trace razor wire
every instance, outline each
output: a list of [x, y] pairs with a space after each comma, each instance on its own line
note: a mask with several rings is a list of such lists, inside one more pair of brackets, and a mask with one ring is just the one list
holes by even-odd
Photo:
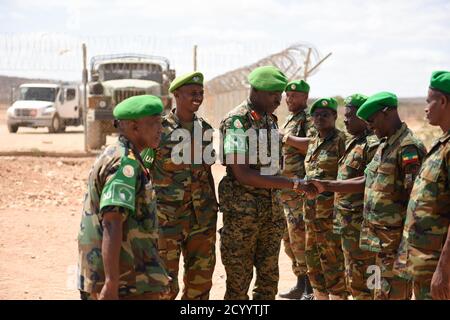
[[[61, 33], [54, 33], [43, 32], [39, 33], [0, 33], [0, 74], [28, 78], [53, 79], [72, 81], [81, 81], [82, 53], [81, 47], [84, 42], [88, 50], [88, 58], [99, 55], [121, 54], [125, 52], [130, 52], [141, 54], [162, 56], [168, 58], [172, 68], [176, 69], [178, 75], [193, 70], [193, 45], [198, 44], [198, 69], [205, 73], [205, 80], [212, 79], [211, 86], [218, 82], [231, 82], [225, 86], [230, 89], [240, 82], [237, 73], [244, 74], [252, 66], [259, 64], [274, 64], [289, 74], [295, 74], [295, 70], [303, 64], [306, 57], [308, 48], [313, 47], [306, 44], [299, 44], [286, 48], [290, 45], [278, 40], [264, 42], [258, 41], [249, 42], [229, 41], [225, 43], [218, 38], [212, 42], [197, 43], [195, 39], [187, 37], [182, 38], [173, 36], [165, 37], [158, 36], [120, 35], [101, 36], [95, 35], [73, 35]], [[319, 59], [320, 53], [313, 48], [311, 56], [313, 61]], [[230, 70], [238, 70], [243, 69], [231, 75]], [[276, 55], [271, 53], [279, 51]]]
[[220, 94], [249, 88], [247, 77], [252, 70], [259, 66], [272, 65], [283, 71], [290, 80], [299, 78], [302, 79], [315, 73], [318, 69], [316, 68], [312, 70], [313, 66], [317, 65], [321, 59], [321, 54], [316, 48], [309, 44], [298, 43], [287, 48], [278, 53], [272, 54], [254, 63], [223, 74], [212, 79], [206, 83], [206, 88], [209, 94]]

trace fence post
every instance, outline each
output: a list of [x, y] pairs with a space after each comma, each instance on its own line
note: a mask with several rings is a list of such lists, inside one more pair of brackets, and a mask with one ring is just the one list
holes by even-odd
[[197, 71], [197, 45], [194, 45], [193, 50], [193, 63], [194, 71]]
[[83, 67], [82, 78], [84, 91], [83, 96], [83, 113], [84, 135], [84, 146], [85, 152], [88, 152], [87, 135], [87, 113], [88, 109], [87, 104], [87, 83], [88, 79], [87, 62], [87, 51], [86, 44], [84, 43], [82, 44], [83, 60]]

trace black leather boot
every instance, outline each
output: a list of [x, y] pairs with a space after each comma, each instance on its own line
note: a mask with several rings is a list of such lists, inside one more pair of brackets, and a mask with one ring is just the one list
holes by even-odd
[[305, 278], [306, 276], [302, 275], [304, 276], [299, 276], [297, 279], [297, 284], [287, 292], [283, 293], [279, 295], [281, 298], [288, 299], [297, 299], [297, 300], [302, 298], [305, 290]]
[[303, 298], [300, 300], [314, 300], [314, 296], [313, 289], [310, 283], [309, 278], [306, 274], [305, 279], [305, 289]]

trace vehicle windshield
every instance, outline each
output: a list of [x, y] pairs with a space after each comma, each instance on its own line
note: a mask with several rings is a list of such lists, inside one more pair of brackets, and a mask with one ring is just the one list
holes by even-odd
[[114, 80], [127, 79], [150, 80], [162, 83], [162, 66], [154, 64], [132, 63], [110, 63], [99, 66], [99, 72], [100, 80], [103, 81]]
[[23, 87], [21, 88], [20, 89], [20, 93], [19, 100], [30, 100], [43, 101], [54, 102], [55, 100], [56, 94], [57, 92], [55, 88], [50, 88], [28, 87]]

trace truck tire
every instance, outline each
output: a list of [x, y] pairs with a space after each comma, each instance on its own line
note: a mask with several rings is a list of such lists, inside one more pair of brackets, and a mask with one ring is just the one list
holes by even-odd
[[8, 124], [7, 127], [8, 127], [8, 131], [11, 133], [16, 133], [18, 130], [19, 126], [17, 125], [12, 125]]
[[87, 125], [87, 144], [88, 148], [92, 150], [99, 149], [104, 145], [106, 144], [106, 135], [102, 130], [102, 123], [101, 121], [97, 121], [89, 122], [88, 120]]
[[51, 133], [56, 133], [61, 132], [61, 131], [64, 126], [62, 121], [58, 114], [56, 112], [51, 121], [51, 125], [48, 127], [48, 131]]

